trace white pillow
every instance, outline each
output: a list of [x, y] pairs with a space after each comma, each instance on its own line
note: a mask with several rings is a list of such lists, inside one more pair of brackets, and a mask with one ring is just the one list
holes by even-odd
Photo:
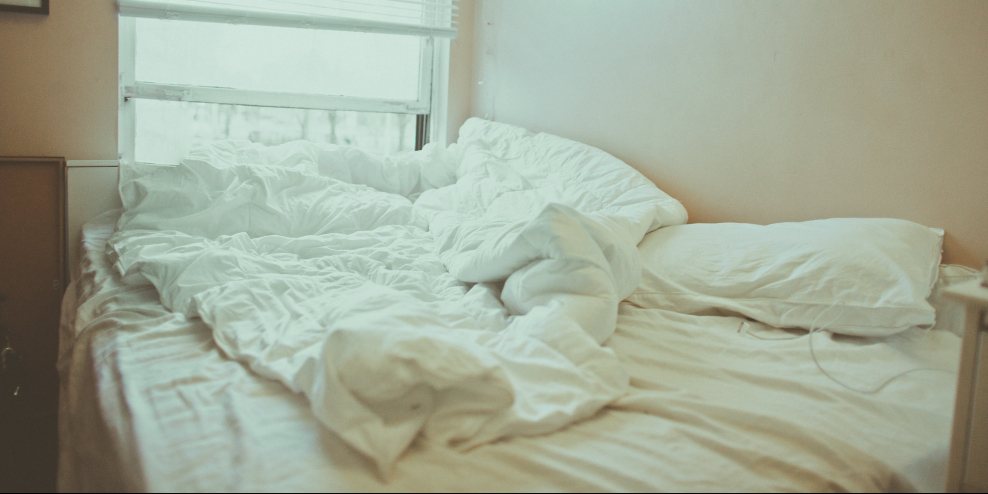
[[908, 221], [892, 219], [831, 219], [797, 223], [782, 223], [765, 226], [733, 223], [670, 226], [648, 234], [639, 245], [643, 268], [642, 284], [627, 300], [642, 307], [667, 309], [689, 314], [719, 312], [737, 313], [776, 327], [810, 329], [814, 322], [819, 326], [834, 320], [827, 328], [831, 332], [861, 336], [887, 336], [914, 326], [929, 326], [935, 323], [935, 310], [927, 300], [936, 281], [941, 257], [943, 233]]

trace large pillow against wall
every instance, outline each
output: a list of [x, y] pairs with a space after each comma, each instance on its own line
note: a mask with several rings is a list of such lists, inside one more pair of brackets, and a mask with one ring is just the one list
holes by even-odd
[[827, 328], [831, 332], [861, 336], [887, 336], [914, 326], [929, 326], [935, 323], [935, 310], [927, 300], [936, 281], [941, 257], [943, 232], [904, 220], [888, 219], [831, 219], [796, 223], [783, 223], [764, 226], [733, 223], [680, 225], [660, 229], [647, 235], [639, 245], [643, 267], [642, 283], [627, 300], [642, 307], [666, 309], [691, 314], [717, 312], [737, 313], [776, 327], [809, 329], [833, 321]]
[[[525, 206], [540, 209], [550, 203], [567, 204], [584, 214], [601, 213], [611, 217], [648, 217], [652, 219], [645, 231], [651, 231], [661, 227], [686, 223], [688, 215], [682, 204], [661, 190], [645, 176], [619, 159], [598, 148], [546, 133], [534, 133], [517, 126], [470, 117], [461, 127], [455, 149], [460, 158], [456, 179], [476, 173], [490, 178], [492, 182], [478, 188], [478, 205], [489, 211], [488, 196], [500, 201], [516, 201], [513, 208], [493, 208], [507, 211], [521, 209]], [[535, 189], [539, 194], [518, 194], [513, 192]], [[527, 205], [526, 195], [538, 203]], [[643, 208], [657, 214], [640, 214]]]

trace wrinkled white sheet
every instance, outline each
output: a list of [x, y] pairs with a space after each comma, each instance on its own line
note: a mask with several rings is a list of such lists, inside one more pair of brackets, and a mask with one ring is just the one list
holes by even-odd
[[[617, 330], [604, 346], [613, 350], [632, 378], [629, 393], [591, 418], [546, 436], [510, 438], [460, 453], [425, 441], [415, 441], [384, 484], [371, 463], [320, 424], [305, 398], [225, 357], [204, 322], [165, 310], [153, 286], [127, 286], [111, 269], [102, 251], [113, 228], [112, 221], [86, 228], [81, 281], [67, 293], [61, 339], [60, 491], [448, 491], [576, 492], [665, 491], [887, 491], [943, 491], [956, 376], [933, 372], [912, 373], [871, 396], [855, 394], [822, 376], [811, 359], [806, 339], [765, 341], [754, 338], [793, 338], [796, 334], [754, 325], [747, 337], [738, 332], [743, 319], [731, 317], [698, 317], [620, 304]], [[863, 339], [822, 334], [813, 337], [822, 365], [848, 384], [865, 388], [878, 385], [890, 376], [911, 368], [957, 368], [960, 339], [949, 332], [913, 329], [887, 339]]]
[[270, 148], [228, 141], [199, 149], [177, 166], [122, 166], [120, 191], [125, 210], [107, 247], [120, 275], [153, 283], [165, 308], [190, 318], [202, 318], [225, 355], [309, 398], [315, 417], [347, 443], [375, 461], [383, 477], [415, 438], [463, 450], [507, 436], [544, 434], [590, 416], [627, 392], [628, 374], [613, 352], [600, 346], [615, 330], [618, 303], [637, 287], [642, 272], [636, 245], [647, 231], [687, 221], [684, 208], [633, 169], [600, 150], [554, 136], [536, 135], [507, 125], [473, 119], [464, 124], [457, 145], [380, 159], [355, 149], [298, 142]]

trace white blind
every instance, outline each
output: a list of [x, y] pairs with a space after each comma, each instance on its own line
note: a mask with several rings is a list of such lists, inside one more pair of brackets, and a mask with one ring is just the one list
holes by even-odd
[[144, 0], [118, 0], [120, 16], [296, 28], [319, 29], [455, 38], [457, 10], [454, 0], [180, 0], [166, 1]]

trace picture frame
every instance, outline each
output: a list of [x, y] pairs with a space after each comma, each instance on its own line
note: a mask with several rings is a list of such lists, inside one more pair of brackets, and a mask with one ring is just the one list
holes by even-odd
[[0, 0], [0, 12], [7, 12], [30, 13], [44, 15], [49, 15], [49, 0]]

